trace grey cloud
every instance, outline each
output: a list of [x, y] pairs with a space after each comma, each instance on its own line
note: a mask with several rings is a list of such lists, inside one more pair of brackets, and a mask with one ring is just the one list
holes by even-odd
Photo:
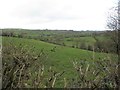
[[[4, 26], [8, 25], [12, 26], [21, 26], [21, 27], [26, 25], [26, 27], [32, 27], [32, 24], [34, 27], [34, 25], [39, 27], [39, 25], [43, 25], [43, 23], [45, 28], [46, 26], [46, 28], [50, 26], [52, 27], [52, 26], [56, 28], [67, 27], [74, 28], [77, 26], [78, 28], [85, 27], [83, 28], [91, 27], [91, 29], [93, 24], [95, 28], [96, 27], [103, 27], [105, 19], [104, 14], [104, 12], [108, 9], [109, 5], [108, 3], [111, 3], [111, 0], [73, 0], [2, 0], [4, 1], [4, 5], [3, 6], [0, 2], [0, 7], [1, 13], [4, 13], [5, 15], [0, 14], [1, 18], [0, 19], [0, 24]], [[6, 6], [6, 1], [9, 2]], [[92, 25], [89, 24], [93, 23], [92, 24]], [[101, 6], [102, 4], [102, 8]], [[6, 7], [7, 6], [9, 7]], [[66, 26], [67, 25], [69, 26]]]

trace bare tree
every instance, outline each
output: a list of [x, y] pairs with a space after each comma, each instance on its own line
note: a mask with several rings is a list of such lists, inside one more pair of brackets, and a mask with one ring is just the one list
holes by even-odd
[[116, 30], [120, 29], [120, 15], [119, 17], [120, 13], [120, 0], [119, 0], [117, 6], [116, 7], [112, 7], [109, 12], [109, 14], [107, 24], [108, 28], [113, 29], [111, 30]]
[[[108, 19], [108, 21], [107, 26], [111, 29], [113, 30], [113, 34], [112, 37], [114, 38], [112, 38], [114, 42], [117, 49], [117, 51], [116, 51], [119, 57], [120, 53], [120, 47], [119, 42], [120, 44], [120, 37], [119, 39], [120, 33], [120, 0], [118, 0], [118, 4], [117, 7], [113, 8], [113, 13], [111, 14], [110, 15]], [[120, 68], [120, 60], [118, 60], [118, 68]], [[118, 69], [118, 77], [120, 78], [120, 73]], [[119, 82], [119, 86], [120, 86], [120, 79], [117, 81]], [[118, 57], [118, 59], [119, 59], [119, 58]], [[119, 87], [119, 88], [120, 88], [120, 87]]]
[[119, 43], [120, 39], [119, 41], [120, 26], [120, 0], [118, 1], [118, 5], [117, 6], [110, 9], [109, 15], [107, 23], [108, 28], [112, 30], [111, 37], [111, 38], [115, 44], [115, 45], [116, 50], [117, 48], [116, 53], [119, 54], [119, 48], [120, 50]]

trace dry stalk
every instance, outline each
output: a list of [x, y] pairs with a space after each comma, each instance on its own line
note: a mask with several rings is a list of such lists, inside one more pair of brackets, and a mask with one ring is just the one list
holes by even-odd
[[52, 87], [53, 88], [55, 84], [56, 79], [56, 75], [53, 80]]
[[90, 65], [88, 64], [85, 71], [85, 76], [87, 76], [87, 73]]
[[64, 79], [64, 88], [68, 87], [67, 86], [67, 82], [65, 77]]
[[18, 86], [20, 83], [22, 72], [25, 66], [25, 64], [24, 64], [21, 69], [20, 72], [19, 80], [18, 81]]

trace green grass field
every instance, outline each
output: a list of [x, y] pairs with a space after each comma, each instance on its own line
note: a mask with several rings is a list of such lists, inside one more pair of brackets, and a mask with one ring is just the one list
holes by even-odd
[[51, 43], [55, 43], [59, 45], [64, 43], [64, 45], [72, 47], [71, 46], [77, 47], [76, 46], [76, 42], [78, 45], [77, 49], [78, 48], [80, 48], [80, 47], [84, 42], [84, 44], [87, 50], [88, 46], [93, 46], [96, 42], [95, 38], [93, 37], [95, 32], [96, 33], [100, 34], [101, 35], [97, 35], [95, 36], [98, 40], [103, 41], [111, 41], [110, 38], [103, 34], [101, 33], [105, 33], [106, 32], [102, 32], [96, 31], [98, 32], [92, 31], [84, 31], [86, 32], [80, 31], [66, 31], [62, 30], [64, 31], [60, 30], [28, 30], [24, 29], [26, 30], [22, 29], [4, 29], [3, 32], [13, 32], [17, 37], [20, 34], [22, 34], [24, 38], [27, 38], [40, 40]]
[[[49, 67], [53, 67], [51, 68], [57, 72], [60, 72], [65, 71], [64, 75], [60, 78], [66, 77], [64, 78], [70, 79], [75, 76], [76, 76], [76, 73], [74, 72], [73, 63], [72, 65], [73, 60], [75, 60], [79, 62], [81, 60], [86, 60], [90, 62], [88, 63], [92, 63], [95, 60], [107, 59], [109, 57], [113, 60], [117, 60], [117, 55], [113, 54], [101, 53], [95, 52], [94, 55], [94, 59], [93, 57], [93, 53], [94, 52], [85, 50], [73, 48], [62, 46], [57, 45], [44, 42], [32, 39], [15, 38], [13, 37], [2, 37], [3, 45], [3, 47], [9, 44], [10, 43], [12, 43], [16, 46], [22, 45], [26, 47], [24, 48], [28, 48], [28, 50], [31, 48], [33, 48], [31, 52], [33, 52], [37, 54], [42, 50], [46, 53], [48, 57], [44, 62], [45, 66], [45, 70], [48, 70]], [[58, 82], [59, 87], [61, 87], [63, 82], [62, 80]], [[54, 48], [56, 49], [54, 51], [50, 51]], [[93, 41], [94, 43], [94, 40]]]
[[87, 46], [89, 45], [93, 45], [96, 41], [93, 37], [87, 36], [86, 37], [82, 37], [72, 38], [65, 38], [64, 43], [65, 41], [65, 45], [70, 46], [74, 45], [76, 42], [80, 42], [78, 43], [80, 44], [84, 42]]

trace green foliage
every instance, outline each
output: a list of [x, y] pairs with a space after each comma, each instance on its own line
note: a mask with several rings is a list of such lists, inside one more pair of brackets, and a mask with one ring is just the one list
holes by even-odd
[[[61, 53], [61, 62], [59, 61], [58, 63], [52, 61], [52, 63], [55, 67], [49, 66], [48, 63], [45, 63], [46, 61], [47, 56], [44, 50], [42, 50], [38, 53], [34, 52], [33, 47], [30, 47], [33, 49], [30, 49], [26, 44], [26, 46], [23, 44], [14, 44], [8, 41], [6, 45], [4, 40], [3, 53], [3, 57], [2, 55], [3, 63], [3, 88], [9, 90], [9, 89], [18, 88], [54, 88], [58, 87], [71, 88], [89, 88], [93, 89], [102, 88], [118, 88], [119, 84], [118, 67], [119, 66], [117, 62], [117, 60], [112, 60], [110, 56], [104, 58], [100, 58], [93, 61], [83, 59], [81, 60], [75, 59], [74, 61], [70, 62], [65, 62], [65, 60], [62, 60], [63, 57], [65, 59], [64, 55]], [[62, 67], [65, 65], [68, 66], [65, 68], [57, 70], [59, 68], [58, 64], [59, 62], [61, 68]], [[55, 54], [58, 50], [58, 48], [56, 52], [56, 47], [52, 47], [55, 52]], [[67, 65], [71, 63], [73, 63], [74, 64], [70, 66], [72, 67], [67, 67], [69, 66]], [[46, 66], [49, 67], [46, 72]], [[14, 42], [15, 38], [13, 39], [12, 37], [12, 41]], [[22, 43], [24, 40], [25, 39], [22, 39]], [[48, 58], [49, 60], [51, 59], [49, 58]], [[53, 69], [56, 68], [56, 70]], [[73, 71], [72, 72], [72, 73], [69, 72]], [[56, 58], [51, 58], [54, 59]], [[74, 75], [69, 75], [72, 74]], [[69, 78], [67, 77], [70, 76]]]
[[[118, 48], [117, 33], [113, 31], [73, 31], [69, 30], [71, 31], [63, 30], [29, 30], [25, 29], [27, 30], [21, 29], [3, 29], [3, 31], [2, 35], [5, 36], [9, 36], [22, 38], [26, 38], [38, 40], [46, 42], [55, 44], [65, 46], [76, 48], [79, 48], [84, 47], [81, 49], [89, 50], [93, 50], [89, 48], [91, 47], [89, 46], [94, 46], [95, 44], [95, 50], [96, 52], [100, 52], [103, 51], [101, 52], [114, 53], [118, 53]], [[84, 46], [83, 47], [83, 42], [86, 45]]]
[[[80, 31], [82, 32], [76, 31], [53, 31], [45, 30], [41, 31], [37, 30], [33, 31], [34, 30], [9, 30], [9, 32], [13, 32], [14, 33], [9, 35], [8, 30], [4, 30], [5, 34], [2, 36], [6, 36], [6, 32], [8, 37], [3, 37], [3, 67], [3, 75], [4, 73], [3, 82], [3, 87], [7, 89], [14, 88], [24, 87], [31, 88], [31, 87], [36, 88], [56, 88], [54, 87], [61, 88], [61, 87], [68, 88], [75, 88], [73, 87], [82, 88], [90, 88], [94, 89], [99, 88], [110, 88], [118, 87], [118, 76], [117, 72], [118, 68], [117, 59], [118, 61], [118, 56], [115, 54], [116, 50], [116, 45], [113, 37], [111, 40], [110, 36], [103, 32], [93, 32], [85, 31], [87, 32]], [[114, 54], [109, 54], [112, 52]], [[20, 38], [15, 38], [15, 37], [19, 37]], [[85, 49], [87, 50], [82, 50]]]

